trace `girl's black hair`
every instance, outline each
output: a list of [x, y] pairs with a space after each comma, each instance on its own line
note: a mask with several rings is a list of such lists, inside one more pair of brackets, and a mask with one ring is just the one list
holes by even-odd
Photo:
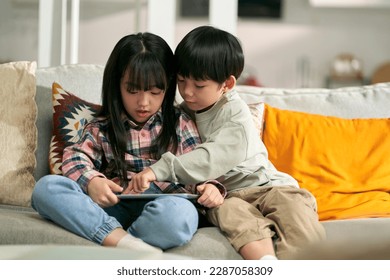
[[233, 35], [227, 32], [211, 26], [201, 26], [194, 29], [186, 35], [178, 45], [175, 51], [175, 61], [177, 73], [185, 77], [191, 77], [196, 80], [212, 80], [222, 84], [232, 74], [237, 80], [242, 73], [244, 66], [244, 57], [242, 48], [238, 39]]
[[153, 156], [157, 159], [171, 147], [173, 152], [177, 152], [178, 142], [176, 131], [176, 126], [178, 118], [174, 105], [176, 88], [176, 83], [173, 62], [174, 60], [172, 51], [168, 44], [160, 37], [151, 33], [146, 32], [124, 36], [118, 41], [109, 57], [104, 70], [102, 90], [102, 108], [99, 115], [108, 119], [108, 137], [112, 147], [115, 164], [122, 187], [126, 187], [128, 183], [127, 172], [127, 165], [125, 159], [125, 154], [127, 150], [128, 135], [123, 122], [123, 115], [126, 111], [122, 101], [120, 86], [121, 80], [128, 69], [129, 80], [136, 86], [138, 90], [149, 90], [152, 85], [165, 91], [165, 95], [162, 105], [162, 128], [159, 134], [153, 142], [152, 146]]

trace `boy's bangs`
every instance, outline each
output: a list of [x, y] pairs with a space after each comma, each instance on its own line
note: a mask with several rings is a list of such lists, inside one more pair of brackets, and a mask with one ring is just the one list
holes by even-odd
[[188, 58], [190, 59], [182, 59], [178, 58], [178, 74], [188, 78], [190, 77], [196, 80], [205, 80], [209, 79], [211, 75], [210, 74], [210, 69], [208, 69], [209, 63], [204, 63], [204, 60], [196, 59]]
[[128, 69], [129, 81], [134, 90], [143, 90], [145, 91], [151, 89], [152, 87], [156, 87], [163, 90], [166, 90], [167, 84], [166, 78], [164, 74], [165, 70], [164, 69], [158, 60], [144, 53], [144, 57], [139, 56], [131, 60], [127, 68]]
[[218, 56], [214, 56], [212, 50], [208, 49], [203, 51], [200, 50], [196, 53], [194, 53], [184, 59], [179, 56], [177, 58], [178, 67], [177, 69], [179, 74], [185, 77], [190, 77], [196, 80], [207, 80], [209, 79], [219, 81], [220, 79], [220, 72], [224, 73], [225, 63], [218, 60]]

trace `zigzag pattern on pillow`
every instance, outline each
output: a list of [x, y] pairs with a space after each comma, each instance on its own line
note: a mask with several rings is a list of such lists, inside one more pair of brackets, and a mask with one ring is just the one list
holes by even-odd
[[49, 155], [49, 159], [50, 173], [61, 175], [62, 157], [64, 148], [77, 142], [80, 138], [85, 124], [96, 116], [101, 106], [96, 104], [90, 103], [63, 89], [59, 84], [54, 82], [52, 86], [53, 118], [53, 134], [51, 139]]

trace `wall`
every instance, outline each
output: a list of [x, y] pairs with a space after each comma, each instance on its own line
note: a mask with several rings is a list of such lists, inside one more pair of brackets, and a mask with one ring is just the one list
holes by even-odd
[[9, 0], [2, 0], [0, 3], [0, 62], [3, 62], [17, 60], [37, 60], [38, 28], [38, 5], [29, 3], [22, 4], [18, 4], [17, 1]]
[[284, 1], [285, 5], [284, 16], [280, 22], [261, 21], [253, 22], [240, 22], [238, 29], [238, 35], [241, 39], [245, 47], [248, 64], [256, 67], [257, 74], [264, 85], [277, 87], [282, 86], [300, 86], [301, 82], [297, 69], [302, 58], [308, 58], [310, 71], [309, 86], [323, 86], [333, 58], [341, 52], [351, 53], [361, 59], [365, 76], [370, 77], [377, 66], [386, 61], [390, 61], [390, 9], [370, 8], [351, 8], [341, 9], [313, 8], [304, 0]]
[[[247, 63], [246, 72], [253, 73], [264, 86], [273, 87], [298, 87], [302, 86], [323, 87], [331, 64], [335, 56], [343, 52], [351, 53], [361, 59], [365, 76], [369, 78], [377, 67], [382, 63], [390, 60], [390, 8], [312, 8], [307, 0], [284, 0], [283, 18], [279, 20], [256, 19], [252, 20], [239, 19], [237, 34], [243, 44]], [[124, 35], [136, 31], [135, 14], [123, 0], [113, 5], [105, 5], [102, 1], [85, 3], [81, 0], [82, 4], [81, 10], [79, 62], [104, 64], [115, 43]], [[1, 0], [0, 5], [0, 61], [17, 60], [37, 60], [38, 5], [32, 0]], [[189, 31], [196, 26], [207, 23], [207, 19], [184, 19], [178, 18], [176, 27], [176, 43]], [[146, 30], [146, 12], [143, 8], [139, 25], [140, 30]], [[299, 67], [304, 62], [310, 73], [306, 76], [300, 75]], [[160, 23], [164, 25], [164, 18], [162, 14]]]

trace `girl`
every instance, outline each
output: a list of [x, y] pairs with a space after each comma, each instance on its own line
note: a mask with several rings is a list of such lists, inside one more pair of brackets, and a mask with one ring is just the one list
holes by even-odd
[[[139, 33], [123, 37], [115, 46], [109, 58], [104, 71], [102, 93], [102, 107], [99, 117], [87, 124], [78, 143], [64, 150], [62, 171], [65, 176], [49, 175], [41, 178], [37, 183], [32, 196], [32, 206], [40, 215], [85, 238], [105, 246], [115, 246], [155, 252], [184, 244], [191, 239], [198, 226], [198, 212], [192, 203], [186, 199], [174, 196], [164, 196], [151, 201], [137, 200], [119, 200], [116, 194], [122, 192], [127, 186], [132, 176], [158, 160], [164, 152], [170, 151], [176, 155], [191, 151], [200, 140], [195, 124], [184, 114], [174, 107], [176, 85], [173, 64], [173, 52], [162, 38], [150, 33]], [[153, 193], [194, 192], [196, 188], [165, 182], [152, 182], [148, 191]], [[205, 189], [210, 184], [204, 184]]]

